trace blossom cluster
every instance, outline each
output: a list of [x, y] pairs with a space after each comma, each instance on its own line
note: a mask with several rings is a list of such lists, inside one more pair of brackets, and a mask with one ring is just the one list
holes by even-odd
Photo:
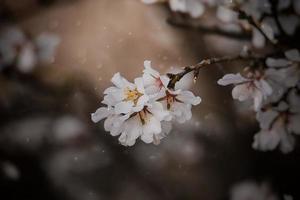
[[54, 54], [57, 47], [60, 42], [59, 37], [51, 33], [45, 32], [32, 39], [23, 31], [19, 27], [15, 26], [11, 26], [7, 27], [3, 27], [0, 36], [0, 71], [4, 70], [8, 68], [15, 67], [18, 72], [25, 73], [29, 73], [34, 70], [35, 67], [40, 64], [48, 64], [52, 62], [54, 58]]
[[278, 147], [283, 153], [288, 153], [294, 149], [295, 141], [294, 135], [300, 135], [300, 128], [299, 124], [300, 120], [300, 70], [299, 68], [300, 56], [299, 50], [293, 49], [285, 52], [285, 56], [280, 58], [274, 58], [270, 57], [266, 59], [264, 64], [259, 68], [251, 69], [247, 68], [245, 75], [238, 74], [226, 74], [223, 78], [218, 81], [218, 84], [224, 86], [231, 84], [235, 85], [232, 91], [232, 97], [240, 101], [244, 101], [249, 99], [253, 99], [253, 107], [261, 129], [254, 137], [253, 148], [264, 151], [272, 150]]
[[[299, 16], [300, 12], [300, 0], [280, 0], [276, 1], [262, 0], [142, 0], [143, 3], [150, 4], [162, 2], [168, 3], [170, 8], [173, 12], [177, 12], [187, 14], [193, 18], [198, 18], [204, 15], [206, 8], [214, 8], [209, 10], [215, 13], [216, 18], [221, 22], [216, 24], [219, 28], [229, 33], [240, 34], [250, 33], [252, 36], [252, 43], [254, 47], [261, 48], [265, 46], [268, 40], [276, 43], [281, 34], [290, 36], [294, 34], [300, 24]], [[249, 19], [245, 20], [247, 17], [240, 15], [240, 11], [241, 11], [250, 17], [252, 22], [257, 25], [249, 24]]]
[[151, 67], [151, 61], [144, 61], [144, 68], [142, 77], [135, 78], [133, 83], [128, 81], [117, 72], [110, 81], [115, 85], [104, 90], [104, 98], [102, 102], [105, 106], [99, 108], [95, 113], [91, 114], [92, 121], [96, 123], [105, 118], [104, 125], [105, 130], [110, 132], [112, 136], [119, 136], [119, 141], [122, 145], [131, 146], [135, 144], [136, 140], [140, 137], [143, 142], [158, 144], [171, 130], [173, 122], [183, 123], [192, 118], [191, 107], [194, 105], [198, 105], [201, 101], [200, 97], [195, 96], [192, 92], [176, 87], [173, 89], [168, 87], [170, 79], [167, 75], [162, 75]]

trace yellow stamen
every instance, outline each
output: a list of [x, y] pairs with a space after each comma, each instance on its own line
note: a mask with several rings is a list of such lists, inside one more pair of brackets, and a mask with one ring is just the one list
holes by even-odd
[[134, 90], [130, 90], [128, 87], [125, 92], [125, 97], [126, 95], [125, 101], [131, 101], [136, 105], [138, 101], [139, 97], [143, 96], [143, 94], [139, 92], [136, 88]]

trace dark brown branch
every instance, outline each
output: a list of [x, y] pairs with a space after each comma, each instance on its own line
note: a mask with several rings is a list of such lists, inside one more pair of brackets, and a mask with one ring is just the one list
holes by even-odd
[[235, 61], [240, 60], [255, 60], [260, 59], [259, 57], [249, 56], [245, 56], [240, 55], [236, 56], [226, 56], [218, 58], [213, 58], [205, 59], [195, 65], [185, 67], [182, 72], [180, 72], [176, 74], [167, 74], [170, 79], [170, 81], [168, 85], [168, 88], [173, 89], [175, 88], [175, 84], [180, 80], [187, 74], [191, 72], [194, 72], [194, 78], [196, 79], [199, 73], [200, 69], [206, 66], [218, 63], [223, 63]]
[[247, 13], [242, 10], [238, 9], [237, 12], [239, 13], [239, 17], [240, 19], [244, 19], [248, 21], [248, 23], [258, 30], [268, 42], [275, 46], [277, 45], [277, 43], [269, 38], [266, 34], [261, 28], [258, 22], [256, 22], [252, 16], [247, 14]]
[[241, 40], [250, 40], [251, 38], [251, 34], [246, 32], [240, 33], [228, 31], [221, 29], [220, 28], [215, 26], [211, 27], [205, 26], [198, 24], [196, 25], [185, 21], [181, 21], [171, 18], [170, 18], [166, 20], [169, 24], [180, 28], [184, 28], [186, 29], [193, 30], [201, 32], [205, 34], [213, 34], [225, 37]]
[[278, 27], [278, 28], [280, 32], [281, 33], [285, 36], [287, 35], [282, 26], [279, 20], [277, 6], [278, 8], [278, 0], [269, 0], [269, 2], [271, 5], [272, 17], [273, 17], [277, 27]]

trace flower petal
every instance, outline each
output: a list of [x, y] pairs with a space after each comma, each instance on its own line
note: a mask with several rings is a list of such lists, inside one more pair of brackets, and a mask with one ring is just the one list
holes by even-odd
[[91, 118], [94, 123], [96, 123], [103, 119], [107, 117], [111, 114], [111, 110], [110, 110], [106, 107], [100, 107], [100, 108], [96, 110], [96, 112], [91, 114]]
[[249, 81], [250, 80], [245, 78], [239, 73], [237, 74], [227, 74], [222, 77], [224, 78], [219, 79], [217, 83], [220, 85], [225, 86], [231, 84], [237, 84]]
[[128, 101], [124, 102], [121, 102], [115, 105], [115, 114], [126, 114], [130, 112], [134, 104], [132, 103], [134, 102]]

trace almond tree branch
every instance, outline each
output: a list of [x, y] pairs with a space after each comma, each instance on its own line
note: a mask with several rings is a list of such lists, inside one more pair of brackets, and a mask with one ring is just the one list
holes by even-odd
[[248, 23], [258, 30], [268, 42], [269, 42], [273, 45], [275, 46], [278, 44], [275, 41], [271, 40], [261, 28], [258, 22], [256, 22], [252, 16], [247, 14], [245, 11], [238, 9], [237, 12], [239, 13], [239, 17], [240, 19], [244, 19], [248, 21]]
[[179, 81], [187, 74], [191, 72], [194, 72], [194, 78], [196, 79], [199, 73], [200, 69], [201, 69], [206, 66], [218, 63], [223, 63], [236, 61], [241, 60], [258, 60], [262, 59], [259, 57], [251, 56], [252, 55], [247, 56], [238, 55], [236, 56], [227, 56], [216, 58], [211, 58], [205, 59], [198, 63], [194, 65], [190, 66], [184, 67], [183, 71], [175, 74], [172, 74], [170, 73], [166, 75], [170, 78], [170, 81], [168, 85], [168, 88], [173, 89], [175, 88], [175, 84]]
[[241, 40], [250, 40], [251, 38], [251, 34], [246, 32], [242, 33], [227, 31], [215, 26], [211, 27], [205, 26], [199, 24], [195, 25], [191, 23], [185, 22], [187, 21], [180, 21], [172, 18], [168, 18], [170, 19], [167, 19], [167, 23], [168, 23], [179, 28], [183, 28], [193, 30], [202, 32], [206, 34], [213, 34], [230, 38]]
[[276, 24], [276, 25], [281, 33], [285, 36], [287, 35], [281, 24], [279, 20], [277, 8], [278, 4], [278, 0], [269, 0], [269, 2], [271, 5], [271, 7], [272, 15]]

